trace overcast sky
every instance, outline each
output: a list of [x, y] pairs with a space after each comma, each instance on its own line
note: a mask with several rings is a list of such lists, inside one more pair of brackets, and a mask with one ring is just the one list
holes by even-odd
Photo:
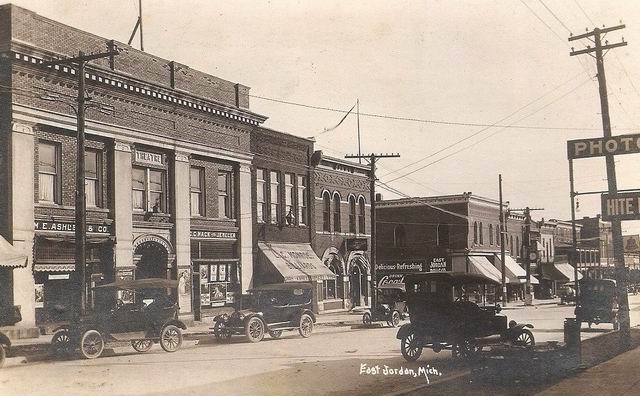
[[[594, 59], [587, 55], [569, 57], [570, 47], [583, 48], [589, 41], [568, 43], [569, 30], [578, 35], [597, 25], [615, 26], [622, 20], [628, 27], [607, 36], [611, 44], [624, 38], [630, 45], [609, 51], [605, 60], [613, 134], [640, 133], [640, 6], [637, 0], [600, 1], [590, 0], [417, 1], [193, 1], [143, 0], [144, 48], [148, 52], [250, 87], [252, 95], [313, 106], [349, 110], [359, 97], [361, 113], [422, 120], [408, 121], [360, 115], [362, 152], [399, 152], [402, 158], [381, 160], [379, 174], [381, 181], [413, 197], [467, 192], [498, 199], [498, 173], [503, 174], [505, 199], [514, 207], [544, 207], [537, 217], [570, 219], [570, 207], [566, 140], [603, 135]], [[341, 113], [279, 103], [255, 97], [251, 99], [251, 109], [269, 117], [266, 126], [305, 137], [316, 136], [318, 148], [335, 157], [358, 151], [356, 115], [351, 115], [334, 131], [322, 133], [343, 118]], [[18, 0], [14, 3], [61, 22], [105, 37], [127, 42], [137, 18], [137, 0]], [[579, 160], [575, 168], [577, 191], [587, 191], [607, 189], [603, 159]], [[638, 188], [638, 154], [618, 157], [618, 188]], [[600, 213], [598, 196], [580, 198], [579, 217]], [[459, 124], [512, 125], [537, 128], [485, 127]], [[626, 233], [639, 232], [634, 223], [622, 223]], [[386, 199], [397, 196], [381, 189]]]

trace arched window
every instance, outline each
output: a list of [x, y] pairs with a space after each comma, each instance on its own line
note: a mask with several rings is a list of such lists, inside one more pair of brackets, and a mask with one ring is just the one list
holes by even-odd
[[489, 226], [489, 244], [492, 245], [493, 245], [493, 226], [491, 223]]
[[366, 234], [365, 223], [365, 215], [366, 211], [365, 204], [365, 199], [362, 197], [359, 198], [358, 207], [358, 230], [360, 234]]
[[403, 225], [397, 225], [394, 230], [394, 246], [397, 247], [405, 247], [406, 245], [406, 237], [405, 230]]
[[511, 235], [510, 238], [510, 253], [512, 257], [516, 257], [514, 255], [514, 250], [513, 235]]
[[349, 233], [354, 234], [356, 233], [356, 201], [354, 196], [352, 195], [353, 196], [349, 196]]
[[519, 237], [517, 235], [516, 238], [516, 257], [520, 257], [521, 248], [520, 245]]
[[329, 192], [325, 191], [323, 194], [323, 231], [328, 232], [332, 231], [331, 230], [330, 226], [331, 208], [331, 201], [330, 197]]
[[332, 273], [336, 275], [335, 279], [327, 280], [323, 280], [323, 289], [324, 299], [339, 299], [343, 298], [344, 290], [342, 271], [342, 266], [340, 260], [333, 254], [325, 263]]
[[473, 237], [473, 243], [476, 244], [478, 243], [478, 226], [477, 222], [474, 222]]
[[339, 194], [335, 193], [333, 197], [333, 205], [334, 203], [333, 211], [333, 228], [334, 232], [341, 232], [341, 221], [340, 206], [340, 202], [341, 202]]
[[496, 225], [496, 243], [499, 247], [501, 245], [501, 241], [500, 226], [498, 225]]
[[483, 225], [481, 221], [479, 224], [479, 243], [481, 246], [484, 242], [483, 241]]

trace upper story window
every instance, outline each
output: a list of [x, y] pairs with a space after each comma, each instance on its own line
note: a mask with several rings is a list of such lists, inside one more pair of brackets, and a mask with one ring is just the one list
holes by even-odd
[[513, 235], [512, 235], [508, 238], [510, 238], [510, 252], [512, 257], [514, 257], [514, 250]]
[[232, 178], [230, 172], [220, 171], [218, 174], [218, 181], [217, 185], [218, 191], [218, 218], [226, 218], [228, 219], [233, 218], [232, 213]]
[[356, 233], [356, 201], [354, 196], [349, 196], [349, 201], [348, 199], [349, 207], [349, 233], [354, 234]]
[[501, 239], [500, 226], [498, 225], [497, 224], [495, 228], [496, 232], [496, 243], [499, 247], [501, 244]]
[[298, 214], [297, 219], [299, 225], [306, 225], [308, 221], [307, 218], [307, 178], [304, 176], [297, 176], [297, 193]]
[[481, 221], [479, 224], [479, 244], [483, 245], [481, 244], [485, 243], [483, 241], [483, 225]]
[[256, 185], [257, 217], [257, 221], [261, 223], [265, 222], [267, 217], [267, 204], [266, 200], [267, 196], [266, 173], [265, 169], [256, 169]]
[[322, 196], [323, 200], [323, 231], [327, 232], [331, 231], [330, 227], [331, 209], [331, 200], [329, 192], [325, 191]]
[[365, 199], [362, 197], [359, 198], [358, 207], [358, 225], [359, 233], [364, 234], [366, 234], [365, 223], [365, 215], [366, 211], [365, 204]]
[[289, 226], [295, 224], [294, 201], [294, 181], [295, 177], [294, 174], [286, 173], [285, 174], [285, 218]]
[[200, 168], [192, 167], [190, 170], [190, 194], [191, 212], [191, 216], [204, 216], [205, 211], [204, 208], [204, 169]]
[[478, 243], [478, 226], [477, 222], [474, 222], [473, 227], [473, 243], [476, 244]]
[[133, 208], [136, 209], [157, 212], [165, 212], [166, 208], [166, 195], [165, 172], [160, 170], [146, 168], [132, 167], [132, 198]]
[[278, 224], [280, 217], [281, 219], [280, 198], [281, 194], [280, 189], [280, 174], [275, 171], [271, 171], [270, 174], [270, 222], [274, 224]]
[[489, 224], [489, 244], [492, 245], [493, 245], [493, 225], [491, 224]]
[[520, 257], [521, 253], [521, 248], [519, 238], [520, 237], [516, 236], [516, 252], [515, 252], [517, 257]]
[[101, 153], [94, 150], [87, 150], [85, 153], [85, 187], [86, 207], [96, 207], [101, 206], [100, 193], [101, 181]]
[[394, 229], [394, 246], [397, 247], [405, 247], [406, 245], [406, 236], [405, 229], [403, 225], [397, 225]]
[[340, 208], [341, 200], [339, 194], [335, 193], [333, 197], [333, 231], [336, 232], [341, 232], [341, 212]]
[[61, 161], [60, 158], [60, 146], [56, 144], [43, 142], [39, 142], [38, 146], [39, 166], [38, 170], [39, 176], [39, 202], [61, 204], [60, 193]]

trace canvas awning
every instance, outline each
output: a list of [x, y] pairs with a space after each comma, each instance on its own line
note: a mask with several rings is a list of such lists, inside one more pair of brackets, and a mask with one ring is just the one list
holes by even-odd
[[[505, 276], [508, 283], [513, 284], [519, 284], [525, 282], [526, 275], [526, 271], [521, 267], [517, 263], [510, 255], [505, 255]], [[495, 262], [495, 266], [501, 273], [502, 267], [501, 261], [499, 256], [497, 256]]]
[[495, 267], [491, 263], [486, 257], [482, 256], [468, 256], [469, 262], [468, 272], [485, 276], [501, 284], [501, 272]]
[[[570, 282], [575, 282], [574, 271], [574, 267], [567, 263], [555, 263], [551, 265], [546, 265], [542, 267], [543, 277], [545, 279]], [[578, 280], [582, 278], [582, 274], [578, 273]]]
[[28, 258], [28, 256], [24, 254], [17, 249], [11, 244], [5, 240], [1, 235], [0, 237], [0, 267], [17, 268], [22, 267], [26, 267]]
[[328, 267], [324, 265], [320, 259], [315, 253], [309, 244], [281, 243], [275, 243], [259, 242], [258, 245], [260, 252], [259, 259], [261, 266], [261, 271], [265, 272], [265, 278], [269, 280], [285, 282], [305, 282], [321, 280], [331, 280], [337, 277]]

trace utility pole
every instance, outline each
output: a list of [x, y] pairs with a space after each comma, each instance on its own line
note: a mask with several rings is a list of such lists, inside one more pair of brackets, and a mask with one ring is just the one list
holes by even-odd
[[368, 159], [370, 164], [370, 205], [371, 239], [371, 292], [372, 300], [370, 305], [374, 310], [377, 299], [377, 281], [376, 268], [377, 264], [376, 259], [377, 255], [376, 250], [376, 214], [375, 210], [376, 204], [375, 183], [377, 179], [375, 174], [376, 170], [376, 161], [381, 158], [400, 158], [400, 154], [386, 154], [359, 154], [357, 155], [349, 154], [344, 157], [348, 159], [363, 158]]
[[[592, 53], [595, 52], [601, 109], [603, 132], [604, 137], [612, 137], [604, 63], [604, 55], [603, 51], [627, 45], [623, 37], [621, 42], [610, 44], [606, 40], [603, 46], [601, 41], [607, 33], [625, 28], [624, 23], [610, 28], [596, 28], [583, 34], [569, 37], [570, 41], [586, 38], [593, 42], [595, 46], [576, 51], [572, 48], [570, 56], [588, 54], [593, 57]], [[621, 220], [613, 218], [611, 222], [614, 253], [614, 262], [619, 300], [619, 314], [621, 337], [621, 349], [627, 349], [630, 344], [630, 325], [629, 308], [627, 292], [627, 284], [622, 235]], [[613, 196], [618, 192], [614, 156], [610, 154], [605, 156], [608, 185], [608, 193]]]
[[112, 43], [106, 52], [91, 54], [84, 54], [81, 50], [76, 57], [44, 62], [40, 65], [49, 67], [63, 64], [70, 65], [75, 68], [78, 80], [77, 108], [74, 108], [77, 116], [77, 156], [76, 179], [75, 212], [75, 261], [74, 282], [76, 287], [78, 307], [76, 314], [84, 315], [86, 307], [86, 281], [85, 277], [86, 263], [86, 209], [85, 186], [85, 110], [89, 107], [86, 103], [92, 99], [86, 96], [85, 89], [85, 68], [87, 63], [95, 59], [110, 58], [110, 63], [113, 64], [113, 58], [120, 53]]
[[502, 180], [502, 176], [503, 175], [499, 174], [499, 194], [500, 216], [500, 237], [501, 253], [500, 251], [501, 259], [501, 272], [502, 294], [502, 300], [503, 306], [506, 306], [507, 298], [507, 292], [505, 268], [505, 234], [506, 230], [505, 225], [505, 221], [503, 207]]
[[531, 211], [544, 210], [543, 208], [532, 208], [526, 207], [523, 209], [511, 209], [511, 211], [522, 211], [525, 217], [525, 226], [523, 238], [523, 244], [525, 249], [524, 260], [526, 273], [525, 296], [525, 305], [530, 305], [532, 300], [531, 293], [531, 284], [530, 280], [531, 274], [531, 260], [533, 259], [537, 260], [537, 251], [533, 252], [532, 250], [531, 235]]
[[136, 24], [128, 42], [128, 45], [131, 45], [132, 42], [139, 27], [140, 31], [140, 50], [144, 52], [143, 39], [142, 14], [142, 0], [139, 0], [139, 15]]

